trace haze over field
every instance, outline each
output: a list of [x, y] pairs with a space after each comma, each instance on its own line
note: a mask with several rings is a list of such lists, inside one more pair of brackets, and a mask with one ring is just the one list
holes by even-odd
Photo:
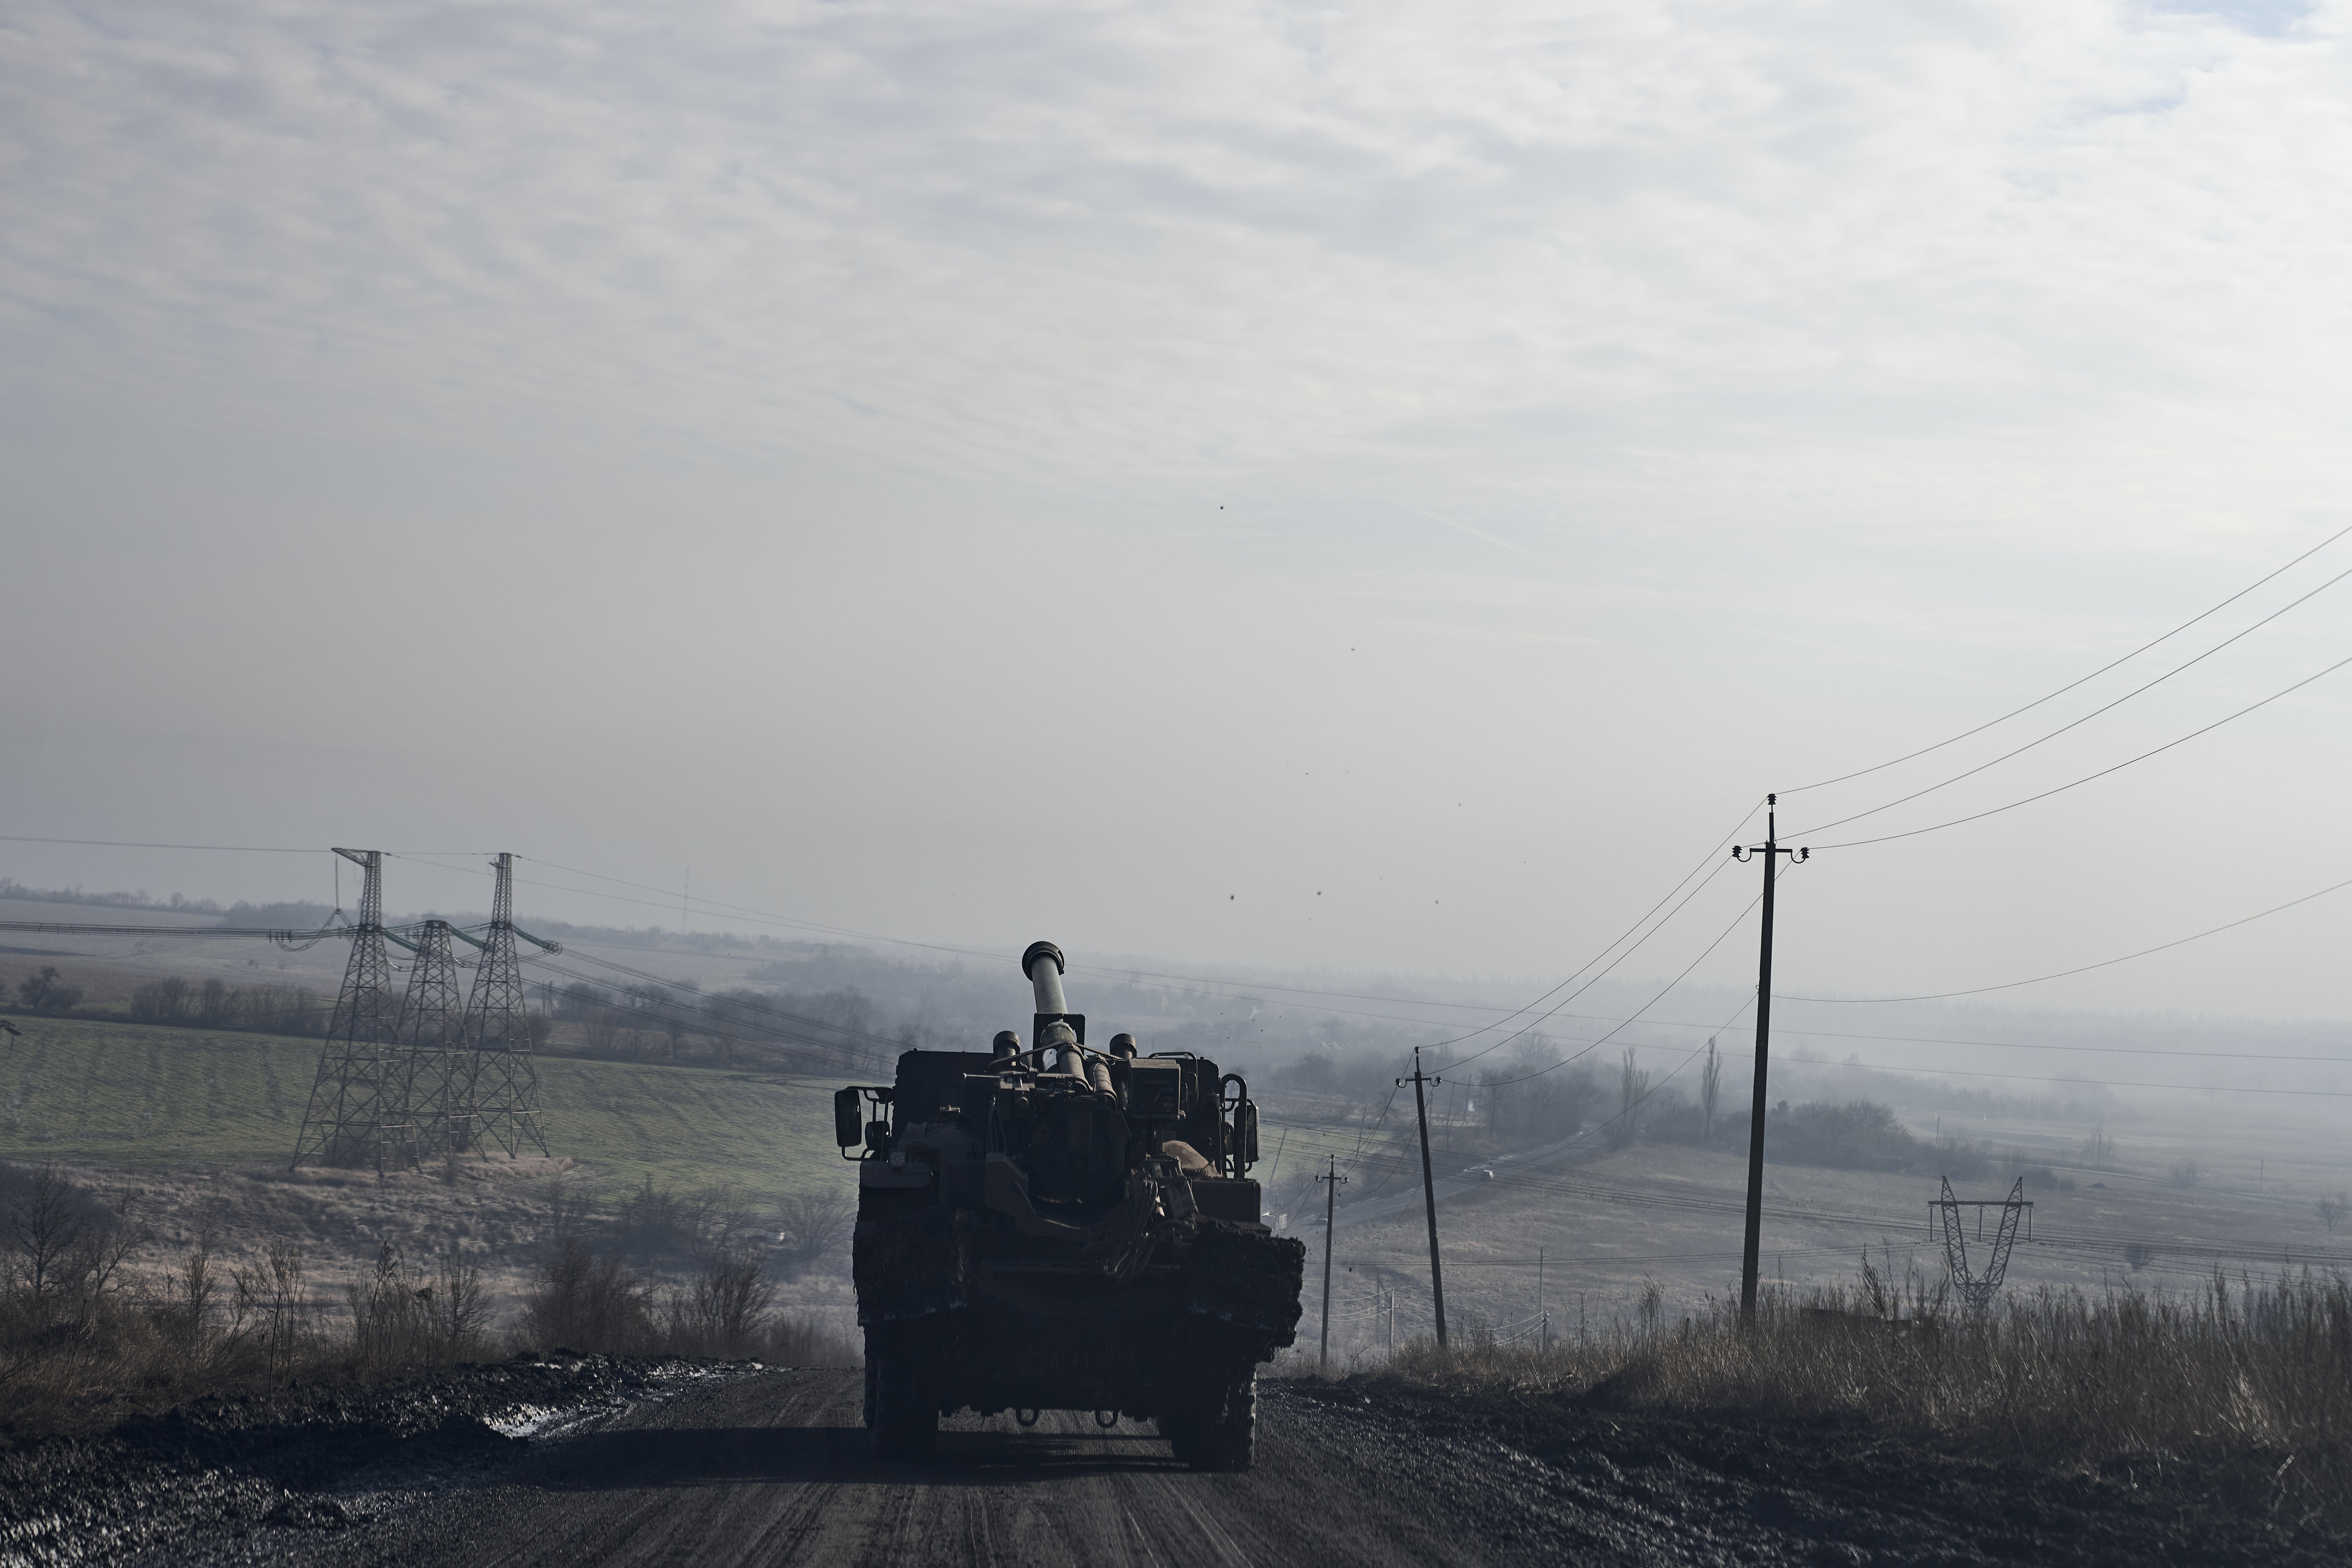
[[[558, 868], [694, 891], [697, 924], [751, 929], [743, 910], [1009, 953], [1044, 934], [1077, 955], [1155, 954], [1197, 966], [1477, 978], [1563, 975], [1629, 925], [1761, 800], [1964, 731], [2124, 655], [2346, 527], [2347, 5], [1388, 7], [827, 5], [134, 7], [19, 0], [0, 25], [0, 357], [10, 593], [8, 831], [23, 837], [524, 853], [526, 911], [604, 924], [677, 924], [677, 900]], [[1945, 993], [2052, 973], [2186, 936], [2352, 878], [2338, 830], [2349, 671], [2107, 777], [1977, 824], [1815, 856], [1785, 888], [1779, 976], [1790, 992]], [[2036, 795], [2186, 735], [2352, 655], [2348, 584], [2042, 747], [1812, 844], [1925, 826]], [[2020, 1005], [2339, 1019], [2352, 889], [2167, 954], [2013, 994]], [[1983, 736], [1783, 806], [1800, 834], [1987, 762], [2215, 646], [2352, 564], [2347, 539], [2144, 657]], [[15, 842], [4, 860], [18, 880], [268, 900], [333, 897], [330, 859]], [[1699, 957], [1755, 893], [1747, 868], [1720, 876], [1618, 974], [1665, 980]], [[394, 907], [481, 908], [477, 860], [394, 861]], [[1724, 993], [1753, 982], [1752, 926], [1690, 971]]]

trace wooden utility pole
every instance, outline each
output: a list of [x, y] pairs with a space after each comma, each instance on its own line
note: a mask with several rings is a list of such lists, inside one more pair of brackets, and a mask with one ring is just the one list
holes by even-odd
[[1414, 1071], [1411, 1077], [1395, 1079], [1399, 1087], [1410, 1081], [1415, 1089], [1431, 1264], [1436, 1340], [1441, 1350], [1447, 1342], [1441, 1267], [1428, 1133], [1424, 1084], [1441, 1083], [1443, 1079], [1424, 1076], [1421, 1065], [1421, 1047], [1414, 1047]]
[[1756, 1316], [1759, 1282], [1760, 1222], [1767, 1109], [1769, 1042], [1774, 926], [1774, 898], [1779, 856], [1793, 856], [1792, 863], [1809, 858], [1809, 849], [1781, 847], [1777, 844], [1776, 795], [1768, 795], [1768, 838], [1762, 846], [1734, 847], [1733, 858], [1744, 861], [1752, 855], [1762, 858], [1764, 877], [1752, 1107], [1743, 1251], [1740, 1318], [1743, 1326], [1753, 1327]]
[[1333, 1231], [1336, 1205], [1336, 1187], [1349, 1180], [1336, 1175], [1336, 1156], [1330, 1156], [1328, 1173], [1317, 1180], [1327, 1184], [1327, 1221], [1324, 1254], [1323, 1283], [1318, 1373], [1328, 1373], [1329, 1313], [1330, 1300]]

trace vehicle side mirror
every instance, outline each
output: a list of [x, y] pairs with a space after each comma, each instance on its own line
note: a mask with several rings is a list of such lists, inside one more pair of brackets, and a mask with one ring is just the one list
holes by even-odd
[[845, 1149], [857, 1147], [866, 1142], [865, 1122], [858, 1089], [845, 1088], [835, 1092], [835, 1108], [837, 1144]]

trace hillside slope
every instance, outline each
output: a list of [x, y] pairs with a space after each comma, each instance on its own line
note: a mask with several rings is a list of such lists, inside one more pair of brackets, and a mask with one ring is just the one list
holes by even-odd
[[[108, 1022], [19, 1018], [22, 1037], [0, 1037], [0, 1159], [60, 1161], [132, 1168], [283, 1166], [291, 1154], [320, 1061], [317, 1039]], [[538, 1062], [551, 1152], [583, 1162], [605, 1178], [634, 1184], [645, 1176], [689, 1191], [733, 1184], [748, 1197], [772, 1197], [840, 1180], [829, 1126], [831, 1082], [738, 1070], [545, 1057]]]

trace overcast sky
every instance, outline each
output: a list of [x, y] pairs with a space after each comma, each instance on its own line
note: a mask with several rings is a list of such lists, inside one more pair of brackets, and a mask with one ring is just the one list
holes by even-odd
[[[6, 473], [6, 831], [37, 837], [520, 853], [718, 900], [898, 936], [1247, 964], [1531, 977], [1571, 970], [1699, 863], [1760, 797], [1912, 752], [2094, 670], [2343, 528], [2352, 350], [2352, 5], [1885, 4], [1436, 5], [514, 3], [0, 4], [0, 460]], [[1786, 887], [1780, 973], [1788, 989], [1912, 994], [2013, 980], [2165, 942], [2352, 878], [2343, 821], [2352, 668], [2155, 758], [1982, 823], [1816, 856]], [[2160, 746], [2352, 654], [2352, 582], [2043, 747], [1812, 843], [1924, 826], [2025, 796]], [[2221, 938], [2021, 995], [2021, 1003], [2342, 1018], [2352, 889]], [[2152, 653], [1980, 737], [1784, 805], [1801, 831], [1937, 782], [2092, 710], [2352, 566], [2350, 538]], [[257, 898], [325, 895], [328, 859], [11, 845], [0, 866], [21, 879]], [[1735, 867], [1620, 971], [1670, 977], [1740, 914], [1756, 873]], [[525, 906], [565, 918], [674, 925], [675, 912], [562, 893], [542, 864]], [[401, 860], [393, 906], [481, 906], [476, 877]], [[1694, 972], [1719, 984], [1753, 973], [1752, 925]]]

